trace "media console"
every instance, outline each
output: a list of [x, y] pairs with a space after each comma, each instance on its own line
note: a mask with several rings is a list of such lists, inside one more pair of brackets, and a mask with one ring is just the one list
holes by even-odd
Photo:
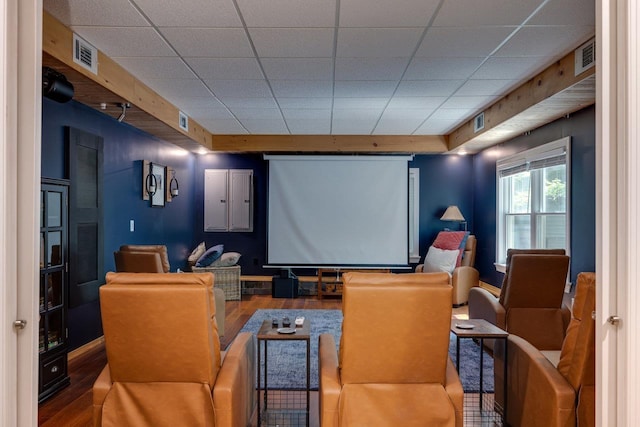
[[[342, 296], [342, 288], [343, 284], [341, 275], [347, 272], [386, 273], [390, 273], [390, 269], [352, 269], [330, 268], [318, 268], [317, 295], [319, 300], [326, 296]], [[325, 286], [325, 290], [323, 290], [323, 283]]]

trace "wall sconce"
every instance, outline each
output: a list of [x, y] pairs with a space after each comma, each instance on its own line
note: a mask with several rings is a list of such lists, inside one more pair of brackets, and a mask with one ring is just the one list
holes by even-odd
[[149, 161], [149, 169], [145, 179], [145, 189], [147, 194], [151, 197], [152, 197], [156, 194], [157, 190], [157, 185], [158, 185], [156, 176], [153, 173], [153, 163]]
[[457, 206], [453, 205], [448, 207], [440, 219], [443, 221], [460, 222], [464, 224], [464, 231], [467, 231], [467, 223], [464, 217]]
[[179, 184], [175, 176], [175, 170], [171, 168], [171, 173], [172, 177], [169, 184], [169, 188], [171, 197], [172, 198], [178, 197], [179, 193]]

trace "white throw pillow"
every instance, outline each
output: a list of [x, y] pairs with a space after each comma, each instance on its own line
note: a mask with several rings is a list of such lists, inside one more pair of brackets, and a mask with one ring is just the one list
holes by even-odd
[[431, 246], [425, 258], [423, 272], [447, 272], [451, 274], [455, 268], [457, 260], [459, 254], [459, 250], [447, 250], [441, 249]]
[[240, 258], [242, 254], [235, 252], [224, 252], [221, 257], [213, 262], [210, 266], [213, 267], [227, 267], [236, 265]]
[[206, 246], [204, 241], [203, 241], [194, 249], [188, 258], [188, 262], [195, 263], [206, 251]]

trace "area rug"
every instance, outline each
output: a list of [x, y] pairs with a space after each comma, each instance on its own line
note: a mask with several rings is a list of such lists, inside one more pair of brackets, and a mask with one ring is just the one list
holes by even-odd
[[[286, 316], [292, 320], [299, 316], [303, 316], [311, 321], [311, 371], [310, 386], [312, 390], [318, 390], [318, 339], [320, 334], [327, 333], [332, 334], [338, 347], [341, 333], [342, 314], [341, 310], [312, 310], [258, 309], [239, 332], [246, 332], [257, 333], [263, 321], [275, 318], [281, 319]], [[269, 341], [268, 348], [268, 374], [267, 383], [270, 389], [303, 389], [306, 382], [306, 343], [302, 341]], [[479, 347], [472, 339], [462, 339], [460, 343], [460, 376], [465, 392], [479, 392]], [[486, 353], [483, 362], [484, 367], [483, 376], [483, 391], [493, 392], [493, 360]], [[452, 360], [455, 364], [455, 335], [451, 334], [450, 339], [449, 352]]]

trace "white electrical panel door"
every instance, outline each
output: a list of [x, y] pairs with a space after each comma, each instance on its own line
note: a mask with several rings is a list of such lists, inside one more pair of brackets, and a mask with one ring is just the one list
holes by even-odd
[[229, 193], [229, 231], [253, 231], [253, 170], [230, 170]]
[[229, 222], [228, 193], [229, 171], [225, 169], [205, 169], [204, 196], [204, 231], [227, 231]]

